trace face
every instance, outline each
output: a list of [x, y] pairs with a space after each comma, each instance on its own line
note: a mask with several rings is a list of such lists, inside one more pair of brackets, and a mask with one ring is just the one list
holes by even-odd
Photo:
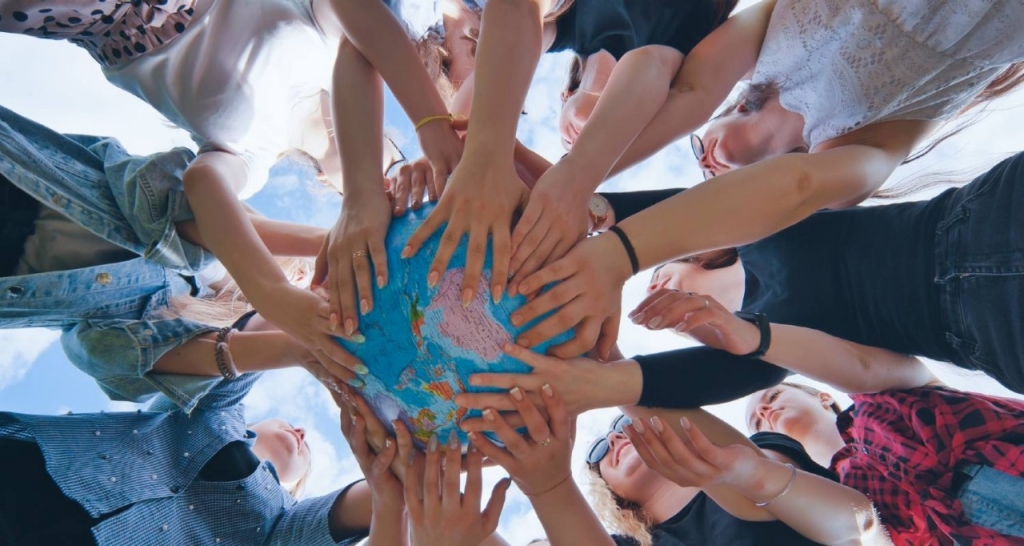
[[681, 291], [686, 291], [691, 275], [698, 266], [694, 264], [679, 262], [670, 262], [658, 268], [653, 275], [650, 283], [647, 288], [647, 294], [650, 294], [661, 288], [666, 288]]
[[734, 109], [710, 123], [702, 138], [704, 143], [704, 154], [699, 160], [700, 167], [716, 175], [769, 158], [781, 152], [772, 149], [771, 144], [775, 139], [773, 123], [775, 110], [781, 107], [776, 100], [769, 100], [756, 112], [742, 102]]
[[444, 38], [444, 47], [448, 51], [450, 59], [448, 67], [448, 74], [453, 86], [458, 90], [464, 82], [470, 79], [475, 69], [475, 58], [479, 35], [480, 16], [467, 8], [463, 2], [445, 1], [442, 5], [443, 14]]
[[825, 430], [826, 426], [835, 427], [836, 414], [831, 410], [832, 397], [826, 393], [815, 395], [802, 390], [783, 385], [779, 385], [753, 394], [748, 402], [747, 410], [748, 426], [752, 431], [772, 431], [782, 433], [804, 443], [817, 430]]
[[257, 434], [255, 450], [261, 459], [271, 460], [282, 482], [295, 482], [306, 472], [310, 464], [310, 454], [309, 447], [305, 440], [305, 432], [303, 428], [295, 427], [280, 419], [268, 419], [248, 427]]
[[608, 453], [598, 463], [601, 476], [612, 490], [619, 496], [627, 500], [643, 505], [648, 500], [650, 493], [666, 483], [667, 479], [648, 467], [639, 456], [628, 437], [624, 433], [612, 431], [607, 437], [609, 444]]
[[559, 129], [563, 146], [567, 150], [571, 149], [573, 144], [592, 114], [612, 72], [617, 62], [613, 56], [603, 50], [589, 56], [582, 61], [581, 80], [579, 87], [572, 92], [564, 91], [562, 97], [562, 107], [559, 120]]

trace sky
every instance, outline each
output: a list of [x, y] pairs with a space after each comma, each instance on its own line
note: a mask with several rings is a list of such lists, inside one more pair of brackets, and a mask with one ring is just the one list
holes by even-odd
[[[69, 44], [0, 34], [0, 104], [59, 131], [117, 137], [131, 153], [148, 154], [179, 146], [194, 147], [185, 132], [175, 128], [147, 105], [105, 81], [97, 64], [82, 50]], [[44, 414], [135, 409], [133, 404], [109, 401], [90, 378], [71, 365], [60, 350], [57, 331], [35, 330], [0, 330], [0, 410]], [[307, 495], [325, 494], [359, 477], [359, 470], [339, 432], [336, 407], [326, 391], [302, 370], [268, 372], [245, 401], [248, 421], [277, 416], [307, 428], [314, 461]], [[1024, 150], [1024, 94], [1018, 92], [992, 105], [983, 119], [918, 162], [898, 170], [892, 181], [932, 172], [977, 174], [1009, 154]], [[319, 189], [306, 170], [282, 164], [273, 171], [273, 180], [248, 202], [269, 217], [328, 226], [335, 222], [341, 198]], [[564, 154], [557, 131], [558, 99], [569, 57], [564, 54], [544, 55], [529, 93], [518, 132], [520, 140], [552, 161]], [[702, 178], [685, 139], [670, 146], [646, 162], [605, 183], [602, 190], [624, 191], [693, 185]], [[498, 530], [514, 545], [522, 545], [544, 534], [526, 498], [513, 487]], [[658, 352], [693, 344], [668, 332], [649, 332], [623, 319], [619, 343], [626, 356]], [[984, 376], [935, 363], [929, 363], [943, 381], [958, 388], [1020, 398]], [[386, 128], [409, 158], [419, 157], [419, 149], [410, 123], [389, 94], [386, 106]], [[579, 471], [588, 443], [606, 429], [616, 410], [593, 411], [580, 417], [573, 467]], [[631, 310], [642, 298], [649, 273], [642, 273], [627, 283], [623, 295], [623, 311]], [[709, 409], [717, 415], [744, 431], [743, 400]], [[492, 485], [505, 475], [499, 468], [485, 471], [485, 485]]]

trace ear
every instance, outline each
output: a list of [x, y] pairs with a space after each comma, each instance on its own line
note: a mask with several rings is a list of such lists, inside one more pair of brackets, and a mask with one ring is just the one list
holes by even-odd
[[831, 411], [831, 406], [834, 401], [833, 397], [829, 393], [823, 392], [819, 392], [818, 396], [824, 408]]

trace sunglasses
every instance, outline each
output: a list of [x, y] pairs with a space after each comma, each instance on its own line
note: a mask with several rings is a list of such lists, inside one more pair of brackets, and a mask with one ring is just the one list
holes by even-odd
[[621, 413], [612, 423], [610, 430], [603, 436], [594, 441], [587, 453], [586, 459], [587, 465], [596, 465], [606, 456], [610, 448], [610, 444], [607, 437], [613, 432], [622, 433], [626, 425], [630, 424], [631, 420], [625, 415]]
[[[691, 149], [699, 165], [705, 154], [705, 149], [703, 141], [696, 133], [690, 135], [690, 139]], [[714, 176], [713, 172], [707, 169], [701, 168], [705, 181]]]

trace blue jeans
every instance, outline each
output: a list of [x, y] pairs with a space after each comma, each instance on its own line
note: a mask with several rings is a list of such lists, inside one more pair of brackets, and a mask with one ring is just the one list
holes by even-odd
[[975, 525], [987, 528], [1008, 536], [1024, 537], [1024, 478], [1012, 476], [987, 466], [975, 465], [968, 465], [957, 470], [973, 476], [960, 491], [959, 496], [964, 513], [968, 520]]
[[1024, 152], [1005, 160], [955, 193], [946, 205], [945, 214], [936, 231], [936, 282], [939, 286], [940, 306], [948, 328], [946, 339], [958, 354], [958, 360], [986, 373], [1011, 390], [1024, 394]]

